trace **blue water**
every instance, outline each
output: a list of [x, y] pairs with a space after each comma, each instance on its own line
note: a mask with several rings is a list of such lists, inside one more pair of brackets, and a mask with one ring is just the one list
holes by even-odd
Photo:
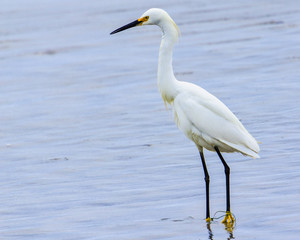
[[[300, 44], [300, 6], [297, 0], [285, 1], [183, 1], [175, 0], [171, 3], [158, 1], [105, 1], [2, 0], [0, 11], [0, 180], [0, 239], [61, 239], [146, 240], [169, 239], [258, 239], [297, 239], [300, 233], [299, 215], [300, 209], [299, 127], [300, 111]], [[238, 116], [249, 131], [261, 142], [261, 158], [254, 160], [238, 154], [223, 154], [231, 168], [232, 210], [238, 221], [230, 234], [218, 220], [212, 223], [210, 233], [205, 222], [205, 193], [202, 167], [196, 148], [174, 125], [171, 111], [166, 111], [156, 85], [157, 60], [160, 37], [159, 28], [152, 26], [133, 29], [111, 36], [111, 31], [137, 18], [150, 7], [161, 7], [168, 11], [180, 28], [182, 36], [174, 51], [174, 68], [177, 79], [197, 83], [218, 97]], [[215, 153], [205, 152], [211, 180], [211, 212], [225, 210], [225, 180], [223, 167]]]

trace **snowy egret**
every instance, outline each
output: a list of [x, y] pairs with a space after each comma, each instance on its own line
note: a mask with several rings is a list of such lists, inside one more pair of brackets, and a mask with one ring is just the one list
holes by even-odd
[[230, 185], [229, 181], [230, 169], [220, 152], [238, 152], [254, 158], [259, 158], [258, 152], [260, 150], [257, 142], [249, 133], [235, 115], [231, 112], [227, 106], [214, 96], [202, 88], [194, 84], [177, 80], [173, 74], [172, 60], [173, 46], [178, 40], [180, 33], [179, 29], [168, 13], [161, 9], [153, 8], [148, 10], [138, 19], [126, 25], [115, 30], [110, 34], [114, 34], [132, 27], [147, 25], [155, 25], [159, 26], [162, 32], [162, 38], [159, 52], [158, 69], [158, 87], [165, 104], [171, 105], [173, 109], [175, 122], [180, 130], [191, 140], [195, 143], [199, 151], [204, 171], [206, 187], [206, 221], [210, 223], [209, 189], [210, 178], [207, 169], [203, 152], [203, 148], [217, 153], [221, 161], [224, 166], [226, 179], [226, 215], [222, 222], [226, 224], [231, 224], [235, 221], [230, 208]]

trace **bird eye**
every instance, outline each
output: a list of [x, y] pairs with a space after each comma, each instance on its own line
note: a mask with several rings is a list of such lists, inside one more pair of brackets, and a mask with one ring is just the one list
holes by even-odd
[[149, 16], [145, 16], [144, 19], [147, 21], [149, 18]]

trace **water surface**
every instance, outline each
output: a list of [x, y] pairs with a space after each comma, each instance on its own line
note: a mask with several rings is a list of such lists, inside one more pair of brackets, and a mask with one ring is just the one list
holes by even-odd
[[[300, 51], [300, 6], [298, 1], [225, 1], [172, 1], [172, 3], [157, 1], [69, 1], [2, 0], [0, 12], [0, 142], [1, 160], [0, 239], [103, 239], [107, 240], [170, 239], [226, 239], [233, 236], [237, 239], [296, 239], [300, 233], [299, 215], [300, 209], [299, 127], [300, 111], [299, 79]], [[174, 125], [171, 111], [166, 111], [156, 85], [157, 59], [161, 33], [157, 27], [134, 28], [110, 37], [111, 31], [137, 18], [150, 7], [161, 7], [168, 11], [180, 28], [182, 36], [174, 51], [174, 68], [178, 79], [198, 84], [217, 96], [236, 114], [251, 133], [261, 142], [261, 158], [254, 160], [238, 154], [223, 154], [231, 168], [232, 211], [238, 219], [231, 236], [218, 220], [211, 224], [209, 233], [205, 221], [205, 193], [202, 167], [196, 148]], [[225, 179], [222, 165], [215, 153], [205, 152], [211, 180], [211, 213], [225, 209]]]

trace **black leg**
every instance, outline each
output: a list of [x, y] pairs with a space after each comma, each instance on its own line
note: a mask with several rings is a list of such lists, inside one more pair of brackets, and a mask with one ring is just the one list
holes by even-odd
[[225, 161], [219, 150], [217, 146], [214, 147], [216, 151], [224, 166], [226, 178], [226, 211], [229, 212], [230, 212], [230, 169], [226, 162]]
[[211, 218], [210, 220], [210, 213], [209, 196], [209, 187], [210, 179], [207, 169], [204, 156], [203, 152], [200, 151], [200, 155], [203, 167], [205, 178], [204, 178], [206, 185], [206, 221], [209, 222], [210, 222]]

